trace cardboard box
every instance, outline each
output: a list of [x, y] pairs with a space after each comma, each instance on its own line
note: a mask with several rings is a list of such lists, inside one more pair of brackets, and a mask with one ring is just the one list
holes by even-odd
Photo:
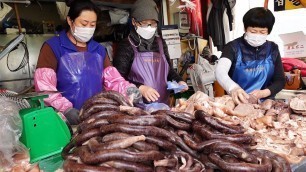
[[279, 36], [283, 42], [284, 49], [283, 47], [284, 54], [284, 57], [289, 57], [287, 58], [294, 57], [292, 58], [302, 57], [306, 57], [306, 35], [301, 31], [297, 32], [290, 33], [284, 34], [280, 34]]

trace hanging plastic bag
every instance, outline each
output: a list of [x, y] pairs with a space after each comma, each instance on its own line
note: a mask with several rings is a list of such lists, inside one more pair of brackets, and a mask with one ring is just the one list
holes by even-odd
[[0, 103], [2, 107], [0, 110], [0, 136], [1, 140], [0, 145], [0, 172], [5, 171], [16, 171], [20, 172], [25, 171], [30, 171], [33, 166], [29, 163], [30, 159], [28, 150], [19, 140], [22, 133], [22, 121], [19, 115], [19, 108], [16, 103], [15, 103], [9, 99], [4, 97], [0, 97]]

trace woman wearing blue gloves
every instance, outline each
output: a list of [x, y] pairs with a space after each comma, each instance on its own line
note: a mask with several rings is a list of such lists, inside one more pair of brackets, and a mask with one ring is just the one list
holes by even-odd
[[167, 89], [167, 81], [175, 81], [180, 85], [187, 86], [181, 91], [185, 91], [188, 89], [187, 85], [172, 67], [170, 61], [167, 46], [160, 36], [157, 35], [158, 20], [158, 9], [156, 3], [152, 0], [138, 0], [132, 5], [131, 14], [133, 27], [128, 37], [128, 38], [119, 43], [117, 51], [114, 58], [113, 65], [117, 68], [119, 72], [125, 79], [134, 84], [139, 88], [141, 94], [145, 101], [150, 102], [156, 102], [168, 104], [169, 102], [169, 92]]

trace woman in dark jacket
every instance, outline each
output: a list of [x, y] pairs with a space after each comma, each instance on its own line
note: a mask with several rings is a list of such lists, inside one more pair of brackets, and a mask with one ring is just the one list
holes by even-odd
[[234, 101], [238, 104], [247, 102], [248, 94], [254, 95], [259, 99], [273, 97], [285, 86], [285, 80], [284, 73], [278, 46], [273, 42], [265, 40], [272, 30], [275, 20], [273, 14], [269, 10], [262, 7], [257, 7], [252, 9], [251, 9], [245, 14], [243, 18], [245, 33], [242, 37], [236, 39], [228, 43], [224, 48], [216, 69], [216, 79], [227, 92], [232, 95]]
[[187, 84], [182, 79], [174, 70], [171, 65], [167, 47], [162, 38], [156, 35], [156, 33], [158, 22], [158, 10], [156, 4], [153, 0], [139, 0], [134, 3], [131, 11], [132, 23], [134, 27], [131, 31], [127, 39], [123, 40], [119, 45], [114, 57], [113, 64], [125, 79], [135, 84], [139, 89], [143, 97], [149, 102], [160, 102], [168, 104], [169, 92], [167, 89], [167, 81], [175, 80], [182, 85], [186, 85], [186, 90], [188, 89]]

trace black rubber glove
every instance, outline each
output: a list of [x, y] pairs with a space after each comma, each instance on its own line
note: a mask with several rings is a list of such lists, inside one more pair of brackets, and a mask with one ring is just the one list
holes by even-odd
[[64, 112], [64, 116], [65, 116], [70, 125], [75, 125], [79, 124], [80, 120], [79, 119], [79, 110], [78, 110], [74, 108], [71, 108], [69, 109]]

